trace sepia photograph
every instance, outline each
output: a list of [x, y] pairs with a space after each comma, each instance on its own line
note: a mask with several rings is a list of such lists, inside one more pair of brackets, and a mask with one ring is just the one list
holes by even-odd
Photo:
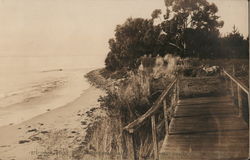
[[249, 0], [0, 0], [0, 160], [250, 160], [250, 110], [249, 75]]

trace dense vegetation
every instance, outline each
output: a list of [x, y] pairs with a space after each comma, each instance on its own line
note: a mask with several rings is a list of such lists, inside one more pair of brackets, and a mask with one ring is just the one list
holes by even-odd
[[205, 0], [165, 0], [166, 10], [163, 16], [161, 10], [157, 9], [152, 13], [150, 19], [136, 18], [128, 18], [125, 23], [116, 27], [115, 32], [115, 38], [109, 39], [109, 44], [110, 50], [105, 61], [106, 67], [109, 70], [114, 71], [123, 68], [133, 69], [139, 66], [140, 62], [139, 58], [145, 55], [155, 57], [158, 55], [164, 56], [165, 54], [169, 53], [183, 57], [212, 58], [248, 58], [248, 45], [249, 38], [244, 39], [243, 35], [238, 32], [236, 27], [234, 25], [233, 32], [222, 38], [219, 31], [219, 28], [223, 27], [224, 22], [217, 15], [218, 9], [216, 5]]
[[[224, 24], [217, 15], [218, 9], [216, 5], [208, 3], [206, 0], [165, 0], [166, 12], [163, 14], [161, 10], [157, 9], [152, 12], [150, 19], [136, 18], [128, 18], [123, 25], [117, 25], [115, 32], [115, 37], [109, 40], [110, 51], [105, 59], [106, 68], [93, 75], [101, 75], [104, 83], [99, 82], [98, 77], [91, 81], [106, 89], [107, 95], [100, 98], [101, 106], [107, 107], [119, 115], [121, 122], [121, 128], [145, 113], [149, 109], [159, 96], [164, 88], [171, 83], [178, 73], [186, 73], [191, 77], [206, 75], [203, 69], [204, 64], [211, 65], [216, 65], [220, 64], [227, 69], [227, 65], [223, 66], [224, 60], [220, 61], [219, 58], [244, 58], [248, 57], [248, 37], [246, 40], [234, 25], [233, 32], [223, 37], [220, 34], [219, 30]], [[135, 140], [136, 155], [142, 159], [146, 159], [152, 157], [152, 148], [150, 131], [145, 133], [145, 130], [150, 130], [150, 121], [149, 120], [134, 134], [136, 141]], [[156, 116], [159, 122], [163, 120], [163, 115], [161, 113]], [[172, 101], [173, 95], [170, 94], [166, 101]], [[164, 127], [159, 132], [159, 134], [164, 134]], [[241, 68], [248, 68], [248, 62]], [[158, 139], [162, 140], [164, 136], [158, 135]], [[207, 92], [214, 93], [213, 88]], [[230, 66], [231, 68], [231, 61], [227, 61]], [[89, 77], [95, 77], [90, 74]]]

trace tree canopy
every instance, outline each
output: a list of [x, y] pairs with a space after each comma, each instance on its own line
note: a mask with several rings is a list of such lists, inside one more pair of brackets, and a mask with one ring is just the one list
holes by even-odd
[[219, 29], [223, 26], [224, 22], [219, 20], [219, 16], [216, 15], [218, 9], [216, 5], [212, 3], [211, 4], [204, 0], [166, 0], [165, 3], [167, 8], [166, 10], [166, 14], [164, 15], [165, 21], [162, 22], [162, 28], [164, 32], [171, 37], [172, 42], [179, 46], [182, 50], [178, 53], [183, 56], [209, 57], [211, 53], [212, 48], [217, 44], [216, 40], [219, 36]]
[[227, 36], [220, 38], [221, 47], [220, 54], [221, 52], [221, 57], [234, 58], [248, 58], [249, 56], [249, 38], [246, 39], [245, 40], [243, 35], [239, 33], [238, 28], [237, 30], [236, 26], [233, 26], [233, 28], [232, 32], [227, 35]]
[[[151, 15], [151, 19], [135, 18], [128, 18], [125, 23], [116, 27], [115, 32], [115, 37], [109, 40], [109, 46], [110, 50], [105, 61], [106, 67], [110, 70], [116, 70], [124, 67], [131, 68], [138, 66], [138, 59], [144, 55], [152, 55], [153, 57], [159, 55], [165, 55], [166, 53], [170, 53], [185, 57], [211, 58], [236, 55], [236, 52], [245, 52], [240, 56], [248, 56], [248, 52], [245, 51], [248, 46], [248, 41], [244, 40], [244, 37], [234, 28], [233, 32], [226, 37], [222, 38], [221, 39], [219, 29], [223, 26], [224, 22], [217, 16], [218, 8], [214, 3], [210, 3], [205, 0], [165, 0], [166, 12], [162, 15], [162, 11], [159, 9], [154, 10]], [[154, 24], [156, 19], [160, 19], [160, 23]], [[231, 50], [230, 54], [226, 55], [226, 50]], [[234, 47], [228, 47], [230, 46], [236, 46]]]
[[[116, 68], [129, 67], [135, 67], [137, 64], [137, 59], [142, 56], [146, 54], [150, 54], [155, 53], [157, 44], [157, 40], [161, 31], [160, 27], [154, 26], [153, 24], [153, 20], [151, 19], [145, 19], [139, 18], [131, 19], [133, 18], [128, 18], [125, 23], [121, 25], [117, 25], [115, 32], [115, 38], [109, 40], [109, 43], [110, 51], [105, 61], [107, 68], [111, 70], [115, 70]], [[153, 16], [157, 16], [157, 13], [156, 15]]]

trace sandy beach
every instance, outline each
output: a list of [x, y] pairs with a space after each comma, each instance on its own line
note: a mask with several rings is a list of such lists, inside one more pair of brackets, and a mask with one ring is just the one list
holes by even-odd
[[[100, 108], [98, 100], [99, 96], [104, 94], [104, 92], [94, 87], [90, 87], [78, 98], [72, 102], [60, 107], [53, 110], [49, 110], [45, 113], [41, 115], [35, 117], [29, 120], [16, 125], [12, 124], [6, 126], [0, 127], [0, 160], [34, 160], [39, 159], [43, 160], [56, 159], [64, 159], [62, 160], [72, 159], [72, 154], [76, 148], [84, 144], [84, 138], [86, 135], [86, 131], [93, 123], [97, 118], [106, 115]], [[42, 104], [42, 101], [37, 101], [31, 103], [36, 103]], [[23, 102], [30, 106], [31, 102]]]

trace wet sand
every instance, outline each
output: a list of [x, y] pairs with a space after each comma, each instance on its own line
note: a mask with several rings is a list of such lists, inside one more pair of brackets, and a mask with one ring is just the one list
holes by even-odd
[[[0, 160], [33, 160], [40, 159], [44, 160], [57, 159], [62, 159], [64, 160], [71, 159], [75, 148], [79, 147], [79, 145], [83, 145], [83, 140], [86, 135], [86, 130], [94, 121], [93, 117], [89, 116], [93, 109], [99, 109], [99, 102], [97, 101], [100, 95], [104, 95], [105, 93], [99, 89], [94, 87], [90, 87], [78, 98], [72, 102], [62, 107], [51, 110], [48, 109], [47, 112], [22, 123], [17, 125], [13, 124], [6, 126], [0, 127]], [[95, 112], [96, 116], [101, 116], [105, 114], [101, 111]], [[42, 104], [42, 101], [36, 101], [36, 103]], [[23, 103], [29, 103], [28, 101]]]

